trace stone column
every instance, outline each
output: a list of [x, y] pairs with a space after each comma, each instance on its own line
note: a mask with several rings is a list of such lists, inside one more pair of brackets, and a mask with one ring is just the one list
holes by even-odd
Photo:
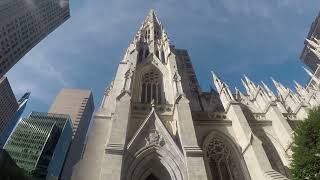
[[131, 96], [127, 91], [123, 91], [117, 98], [116, 109], [115, 113], [112, 118], [112, 126], [109, 141], [108, 139], [107, 145], [105, 150], [105, 154], [103, 162], [102, 167], [101, 175], [99, 180], [109, 179], [107, 180], [120, 180], [121, 176], [122, 162], [125, 144], [126, 143], [127, 127], [130, 116]]
[[[274, 131], [277, 136], [280, 143], [286, 152], [288, 156], [289, 157], [290, 157], [292, 153], [290, 149], [290, 147], [293, 141], [292, 136], [292, 129], [289, 124], [280, 111], [275, 103], [271, 103], [267, 109], [266, 112], [266, 117], [267, 119], [272, 121], [272, 126]], [[282, 159], [285, 165], [289, 165], [288, 159]], [[281, 154], [281, 152], [277, 152], [280, 154]]]
[[254, 135], [244, 114], [241, 108], [239, 103], [235, 102], [230, 102], [229, 107], [226, 109], [227, 113], [227, 117], [232, 121], [232, 125], [237, 141], [241, 147], [243, 156], [247, 166], [249, 172], [252, 179], [258, 179], [260, 180], [265, 179], [265, 172], [273, 170], [270, 163], [262, 146], [262, 142]]
[[199, 147], [197, 142], [195, 130], [191, 113], [189, 102], [183, 95], [180, 95], [176, 101], [176, 112], [174, 113], [178, 113], [178, 120], [180, 133], [180, 138], [181, 142], [186, 158], [186, 164], [188, 172], [188, 179], [191, 180], [207, 180], [206, 170], [205, 167], [203, 155], [201, 148]]
[[85, 147], [85, 151], [83, 157], [73, 168], [72, 180], [84, 180], [93, 179], [100, 180], [101, 167], [104, 154], [105, 150], [105, 142], [110, 130], [111, 122], [111, 117], [106, 115], [104, 112], [98, 112], [95, 116], [93, 122], [90, 133], [89, 132], [87, 143]]

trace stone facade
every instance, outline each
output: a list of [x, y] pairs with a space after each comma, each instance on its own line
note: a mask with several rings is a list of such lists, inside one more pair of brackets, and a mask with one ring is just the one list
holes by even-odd
[[119, 66], [114, 80], [106, 90], [100, 109], [97, 113], [89, 135], [86, 149], [83, 158], [75, 168], [72, 179], [77, 180], [93, 179], [98, 180], [193, 180], [266, 180], [279, 179], [284, 180], [290, 178], [288, 170], [290, 163], [292, 140], [292, 129], [297, 122], [307, 117], [308, 109], [320, 103], [320, 94], [318, 90], [304, 88], [296, 82], [298, 94], [285, 87], [281, 83], [273, 80], [279, 95], [274, 94], [266, 84], [256, 85], [248, 77], [244, 77], [243, 84], [246, 90], [245, 94], [237, 90], [233, 94], [227, 84], [212, 72], [213, 83], [217, 89], [210, 92], [203, 92], [200, 87], [187, 51], [175, 48], [171, 43], [162, 25], [158, 20], [153, 10], [151, 10], [126, 52]]

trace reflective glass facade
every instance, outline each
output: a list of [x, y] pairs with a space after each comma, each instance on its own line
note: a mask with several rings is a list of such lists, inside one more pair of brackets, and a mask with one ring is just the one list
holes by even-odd
[[27, 92], [18, 100], [18, 104], [19, 106], [15, 114], [12, 119], [11, 119], [3, 132], [0, 136], [0, 148], [2, 148], [4, 144], [7, 140], [13, 130], [20, 118], [26, 107], [28, 100], [30, 96], [30, 92]]
[[59, 177], [66, 154], [72, 138], [72, 129], [71, 120], [68, 115], [46, 113], [36, 112], [32, 112], [28, 118], [21, 119], [18, 123], [5, 144], [4, 148], [16, 162], [18, 166], [22, 168], [36, 179], [48, 179], [52, 177]]

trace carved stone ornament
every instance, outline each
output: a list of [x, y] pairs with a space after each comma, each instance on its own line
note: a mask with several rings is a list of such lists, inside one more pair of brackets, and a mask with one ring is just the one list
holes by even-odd
[[155, 129], [151, 129], [149, 132], [149, 133], [145, 139], [146, 141], [146, 145], [158, 145], [163, 146], [165, 142], [164, 141], [162, 137], [159, 132]]
[[228, 160], [230, 158], [231, 154], [231, 152], [227, 145], [220, 139], [216, 138], [213, 138], [206, 146], [206, 154], [209, 160], [212, 161]]

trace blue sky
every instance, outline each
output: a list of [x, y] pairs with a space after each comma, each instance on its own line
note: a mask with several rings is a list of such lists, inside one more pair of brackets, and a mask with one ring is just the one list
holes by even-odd
[[264, 81], [271, 86], [270, 75], [287, 86], [292, 87], [293, 78], [302, 84], [307, 82], [308, 78], [302, 67], [299, 57], [303, 47], [303, 43], [312, 22], [320, 10], [320, 0], [240, 0], [145, 0], [70, 0], [71, 18], [34, 48], [13, 67], [7, 75], [16, 96], [20, 97], [24, 92], [31, 91], [31, 97], [25, 114], [29, 114], [30, 110], [41, 111], [46, 111], [62, 87], [89, 89], [93, 91], [96, 107], [100, 107], [100, 102], [105, 88], [113, 78], [118, 64], [132, 39], [150, 9], [155, 9], [171, 40], [177, 48], [183, 48], [188, 50], [202, 88], [207, 91], [211, 84], [210, 70], [214, 70], [232, 89], [236, 86], [243, 90], [240, 79], [244, 73], [256, 82]]

